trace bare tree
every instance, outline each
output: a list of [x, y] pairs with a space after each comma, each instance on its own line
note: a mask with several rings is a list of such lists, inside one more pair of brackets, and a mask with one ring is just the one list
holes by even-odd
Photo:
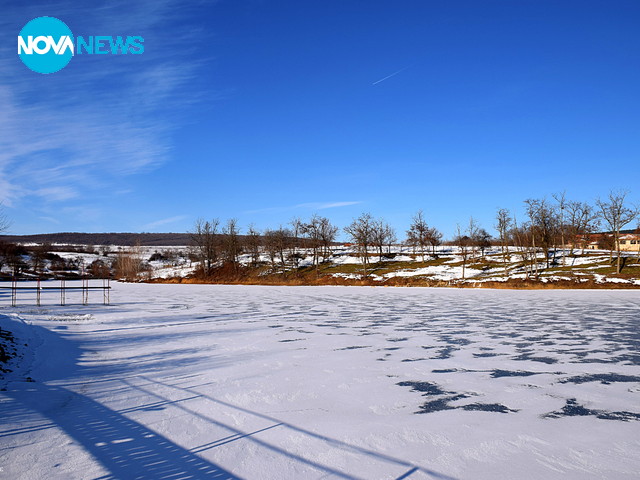
[[338, 228], [334, 226], [328, 218], [319, 216], [315, 213], [308, 223], [301, 224], [301, 232], [304, 234], [308, 248], [311, 248], [312, 252], [313, 263], [318, 271], [320, 262], [325, 260], [330, 254], [330, 249], [331, 245], [335, 240], [337, 236]]
[[222, 231], [222, 248], [223, 260], [233, 266], [233, 267], [237, 272], [238, 264], [238, 258], [242, 251], [240, 239], [239, 235], [240, 231], [237, 220], [233, 218], [228, 220]]
[[[608, 226], [613, 236], [614, 247], [617, 251], [616, 272], [620, 273], [622, 266], [621, 261], [620, 237], [622, 228], [638, 217], [639, 212], [637, 207], [630, 207], [625, 204], [627, 192], [618, 192], [610, 191], [607, 202], [599, 199], [595, 202], [600, 210], [600, 214]], [[614, 251], [612, 247], [611, 254]]]
[[295, 218], [290, 221], [292, 238], [291, 243], [292, 251], [290, 255], [293, 261], [294, 267], [298, 269], [300, 258], [301, 260], [302, 256], [298, 251], [301, 241], [301, 237], [304, 231], [304, 224], [300, 218]]
[[573, 256], [573, 252], [576, 248], [578, 240], [582, 239], [583, 254], [584, 252], [584, 245], [590, 233], [594, 232], [598, 228], [599, 222], [599, 215], [590, 204], [577, 201], [572, 201], [567, 203], [567, 226], [566, 224], [567, 233], [570, 239], [570, 250], [569, 254]]
[[373, 222], [373, 228], [372, 237], [374, 246], [377, 247], [379, 256], [379, 261], [382, 261], [383, 252], [384, 246], [388, 245], [394, 241], [395, 236], [395, 232], [393, 228], [383, 220], [379, 220]]
[[412, 222], [406, 233], [407, 238], [407, 242], [414, 250], [418, 249], [422, 257], [422, 261], [425, 262], [425, 249], [430, 243], [430, 229], [424, 217], [422, 210], [419, 210], [412, 218]]
[[251, 258], [251, 267], [257, 267], [260, 257], [260, 251], [262, 240], [259, 232], [252, 223], [248, 228], [246, 237], [245, 241], [246, 249], [249, 254]]
[[46, 264], [46, 259], [49, 254], [51, 250], [51, 243], [43, 243], [34, 247], [31, 252], [31, 261], [34, 272], [38, 277], [44, 273]]
[[443, 235], [438, 229], [434, 227], [429, 227], [427, 234], [427, 242], [431, 245], [432, 249], [432, 254], [435, 258], [436, 254], [436, 249], [442, 242]]
[[322, 243], [323, 251], [322, 255], [323, 261], [331, 255], [331, 246], [336, 239], [339, 230], [337, 226], [332, 225], [331, 221], [325, 217], [320, 217], [319, 222], [320, 222], [320, 226], [319, 230], [321, 243]]
[[287, 268], [287, 250], [292, 246], [292, 234], [291, 230], [281, 227], [275, 230], [267, 230], [265, 233], [265, 247], [272, 263], [272, 267], [275, 271], [277, 263], [276, 261], [279, 260], [280, 268], [282, 272], [285, 272]]
[[547, 269], [549, 266], [549, 253], [552, 247], [555, 243], [555, 239], [558, 228], [558, 223], [556, 211], [545, 199], [527, 199], [525, 201], [527, 214], [529, 218], [529, 227], [531, 231], [531, 238], [533, 254], [536, 261], [534, 264], [535, 274], [537, 278], [539, 274], [537, 260], [537, 253], [539, 248], [543, 250]]
[[201, 262], [202, 270], [205, 276], [209, 276], [215, 264], [218, 260], [218, 251], [220, 246], [219, 225], [219, 221], [216, 217], [210, 221], [206, 221], [200, 218], [196, 222], [191, 237], [192, 242], [195, 248], [197, 258]]
[[458, 248], [463, 260], [462, 271], [462, 280], [466, 279], [465, 278], [466, 266], [468, 258], [470, 245], [471, 245], [471, 238], [467, 235], [463, 234], [462, 230], [459, 224], [456, 227], [456, 234], [454, 238], [453, 242]]
[[[114, 265], [116, 277], [128, 281], [134, 281], [139, 280], [140, 274], [144, 272], [147, 265], [144, 264], [142, 257], [142, 248], [139, 241], [130, 250], [120, 249], [116, 257]], [[80, 258], [79, 264], [81, 269], [84, 270], [83, 260]]]
[[472, 217], [470, 217], [468, 225], [466, 230], [468, 239], [468, 245], [471, 250], [472, 257], [475, 258], [476, 253], [476, 249], [478, 245], [478, 239], [480, 227], [476, 220]]
[[89, 273], [93, 278], [106, 279], [111, 277], [111, 270], [110, 266], [105, 261], [100, 259], [95, 259], [89, 266]]
[[[637, 241], [637, 262], [640, 263], [640, 241]], [[640, 222], [639, 222], [635, 229], [634, 234], [635, 232], [635, 234], [637, 238], [640, 234]]]
[[480, 249], [481, 254], [481, 258], [485, 258], [485, 250], [491, 246], [492, 236], [483, 228], [479, 228], [476, 233], [474, 240], [475, 245]]
[[356, 246], [358, 253], [362, 260], [363, 266], [363, 270], [365, 277], [367, 274], [367, 267], [369, 264], [369, 251], [373, 243], [373, 236], [375, 221], [369, 213], [363, 213], [360, 217], [356, 219], [348, 226], [344, 228], [345, 232], [350, 236], [352, 241]]
[[0, 272], [2, 269], [8, 262], [13, 245], [3, 241], [0, 241]]
[[509, 231], [512, 225], [513, 220], [510, 215], [510, 212], [506, 209], [499, 209], [496, 216], [496, 222], [495, 229], [499, 232], [501, 249], [505, 276], [507, 273], [507, 257], [509, 241]]
[[546, 267], [549, 268], [550, 264], [549, 260], [551, 251], [553, 248], [553, 259], [555, 263], [555, 248], [558, 242], [557, 241], [560, 223], [558, 214], [555, 208], [543, 199], [540, 203], [540, 207], [538, 211], [538, 226], [540, 237], [540, 243], [545, 254]]
[[279, 248], [278, 234], [276, 230], [266, 229], [263, 234], [264, 242], [264, 247], [267, 254], [269, 258], [271, 265], [272, 271], [276, 271], [276, 260], [278, 257], [278, 246]]
[[537, 214], [539, 207], [538, 200], [529, 199], [524, 201], [527, 206], [526, 211], [529, 218], [529, 225], [528, 223], [529, 230], [530, 242], [532, 257], [532, 262], [531, 267], [533, 274], [535, 271], [535, 277], [538, 278], [537, 250], [536, 241], [536, 236], [535, 232], [537, 219]]
[[557, 201], [558, 207], [560, 211], [559, 216], [559, 227], [561, 239], [561, 247], [563, 252], [562, 259], [563, 265], [566, 265], [566, 260], [565, 249], [566, 245], [565, 240], [565, 230], [566, 230], [564, 221], [565, 217], [565, 210], [568, 205], [566, 199], [566, 192], [564, 191], [560, 193], [553, 194], [553, 198]]
[[388, 227], [385, 233], [385, 241], [387, 248], [387, 253], [390, 254], [391, 252], [391, 248], [393, 244], [397, 243], [397, 238], [395, 230], [393, 227], [387, 226]]
[[275, 231], [276, 235], [278, 256], [280, 260], [283, 271], [287, 270], [287, 260], [291, 259], [289, 253], [293, 245], [293, 234], [291, 230], [281, 226], [278, 230]]
[[515, 247], [521, 258], [522, 263], [525, 270], [525, 274], [527, 279], [534, 274], [534, 269], [536, 269], [536, 276], [537, 274], [537, 251], [535, 247], [535, 242], [532, 238], [532, 230], [529, 223], [519, 224], [514, 216], [513, 222], [513, 226], [509, 233]]
[[318, 215], [314, 214], [308, 223], [304, 224], [303, 230], [307, 239], [307, 244], [312, 250], [313, 264], [317, 267], [319, 266], [320, 256], [320, 252], [322, 245], [322, 238], [321, 231], [322, 227], [321, 223], [321, 219]]
[[22, 272], [26, 270], [28, 266], [24, 259], [28, 253], [24, 246], [11, 243], [3, 244], [3, 255], [6, 263], [14, 276], [18, 276]]

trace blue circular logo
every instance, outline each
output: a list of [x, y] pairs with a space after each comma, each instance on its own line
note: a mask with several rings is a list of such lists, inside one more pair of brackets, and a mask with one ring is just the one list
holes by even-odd
[[28, 22], [21, 30], [18, 37], [18, 53], [23, 63], [33, 71], [44, 74], [54, 73], [65, 67], [69, 62], [74, 54], [74, 39], [71, 31], [65, 23], [55, 17], [38, 17]]

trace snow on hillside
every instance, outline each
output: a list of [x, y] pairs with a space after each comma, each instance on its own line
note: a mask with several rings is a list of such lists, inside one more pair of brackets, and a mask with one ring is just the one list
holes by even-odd
[[[462, 267], [455, 267], [444, 265], [438, 266], [429, 266], [422, 268], [411, 270], [401, 270], [385, 274], [384, 277], [389, 278], [395, 277], [418, 276], [422, 275], [429, 276], [437, 280], [450, 280], [462, 278]], [[481, 273], [481, 271], [469, 268], [467, 268], [465, 274], [467, 278], [475, 276]]]
[[[617, 284], [631, 287], [640, 284], [640, 256], [636, 253], [623, 252], [623, 270], [617, 275], [608, 251], [557, 250], [549, 252], [549, 259], [541, 252], [537, 253], [534, 266], [532, 255], [509, 246], [504, 256], [500, 248], [492, 247], [462, 255], [460, 248], [453, 246], [441, 246], [422, 252], [405, 245], [386, 246], [381, 256], [377, 250], [369, 252], [366, 276], [362, 265], [363, 259], [357, 247], [352, 245], [331, 246], [328, 256], [314, 257], [313, 249], [296, 247], [278, 254], [261, 252], [253, 256], [247, 253], [238, 255], [237, 262], [252, 279], [292, 272], [297, 269], [318, 269], [314, 280], [324, 278], [324, 283], [333, 283], [330, 277], [392, 284], [399, 279], [411, 279], [409, 283], [428, 284], [445, 282], [450, 285], [465, 283], [478, 285], [484, 282], [506, 282], [510, 280], [535, 278], [543, 282], [563, 280], [570, 282], [591, 282], [597, 284]], [[45, 254], [36, 246], [22, 254], [18, 267], [19, 276], [26, 278], [78, 278], [85, 275], [101, 278], [110, 274], [116, 278], [137, 279], [141, 281], [190, 277], [198, 273], [200, 266], [196, 249], [187, 246], [177, 247], [150, 246], [138, 247], [55, 245]], [[0, 275], [10, 277], [17, 266], [15, 260], [0, 262]], [[117, 265], [139, 265], [135, 272], [125, 271]], [[214, 268], [223, 267], [219, 256], [217, 262], [213, 262]], [[229, 278], [219, 278], [215, 281], [224, 283]], [[129, 258], [133, 263], [120, 261]]]
[[342, 287], [252, 287], [242, 286], [114, 284], [111, 306], [55, 306], [56, 293], [46, 293], [39, 309], [23, 298], [21, 307], [9, 308], [5, 292], [0, 294], [0, 328], [12, 330], [23, 353], [0, 384], [0, 479], [111, 478], [376, 479], [633, 479], [640, 470], [640, 298], [635, 291], [507, 291], [460, 289]]

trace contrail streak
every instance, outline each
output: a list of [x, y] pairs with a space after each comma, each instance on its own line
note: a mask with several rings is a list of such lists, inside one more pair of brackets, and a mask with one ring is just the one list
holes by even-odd
[[400, 73], [408, 68], [409, 67], [405, 67], [401, 69], [372, 83], [372, 85], [375, 85], [384, 81]]

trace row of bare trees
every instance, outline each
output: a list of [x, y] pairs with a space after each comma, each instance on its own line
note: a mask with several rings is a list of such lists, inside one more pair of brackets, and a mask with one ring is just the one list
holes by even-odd
[[381, 219], [375, 219], [370, 213], [363, 213], [344, 229], [354, 246], [358, 255], [361, 259], [363, 266], [363, 271], [366, 276], [370, 262], [370, 257], [372, 253], [377, 252], [380, 260], [383, 255], [383, 251], [386, 246], [389, 252], [392, 245], [397, 242], [395, 231], [391, 226]]
[[[293, 219], [288, 226], [260, 231], [251, 224], [244, 235], [240, 235], [236, 220], [229, 220], [225, 228], [221, 228], [219, 219], [207, 220], [200, 219], [196, 222], [192, 236], [193, 245], [204, 275], [209, 276], [214, 269], [226, 263], [232, 264], [237, 268], [239, 253], [244, 253], [250, 256], [250, 265], [255, 267], [259, 264], [262, 255], [266, 255], [274, 271], [285, 271], [290, 268], [298, 268], [302, 259], [310, 254], [312, 266], [317, 269], [331, 254], [331, 246], [336, 242], [340, 229], [327, 218], [314, 214], [309, 220]], [[372, 256], [377, 256], [380, 261], [386, 252], [390, 254], [392, 245], [398, 242], [394, 228], [382, 219], [374, 218], [370, 213], [363, 213], [343, 229], [361, 260], [366, 275]], [[429, 247], [435, 254], [435, 248], [442, 243], [443, 234], [434, 227], [428, 225], [421, 210], [414, 217], [407, 233], [407, 244], [424, 258]]]
[[[593, 233], [605, 230], [605, 234], [599, 235], [600, 248], [609, 248], [611, 264], [615, 264], [618, 274], [623, 269], [625, 259], [621, 252], [621, 236], [624, 229], [640, 218], [640, 211], [637, 206], [629, 205], [627, 192], [611, 191], [606, 198], [599, 198], [592, 204], [567, 199], [565, 193], [555, 194], [550, 198], [532, 198], [524, 201], [524, 216], [519, 219], [507, 209], [498, 209], [494, 227], [498, 234], [495, 239], [472, 218], [464, 228], [458, 225], [451, 243], [457, 247], [462, 259], [462, 275], [464, 279], [468, 258], [484, 257], [486, 249], [493, 243], [499, 245], [506, 275], [513, 253], [525, 265], [527, 276], [537, 278], [541, 270], [561, 261], [564, 266], [577, 248], [583, 248]], [[217, 219], [197, 221], [192, 232], [193, 255], [200, 263], [203, 275], [208, 276], [217, 268], [226, 265], [238, 271], [240, 254], [249, 254], [251, 266], [258, 266], [265, 255], [275, 272], [300, 267], [302, 259], [311, 257], [311, 265], [317, 269], [331, 254], [331, 246], [337, 241], [340, 230], [326, 217], [314, 215], [307, 220], [295, 218], [286, 226], [260, 231], [251, 224], [243, 235], [236, 219], [231, 219], [223, 224]], [[383, 259], [385, 247], [389, 255], [392, 246], [398, 242], [394, 228], [382, 219], [365, 212], [342, 229], [362, 262], [364, 274], [370, 270], [371, 258]], [[412, 218], [404, 243], [425, 261], [426, 255], [437, 255], [437, 247], [443, 243], [443, 235], [437, 228], [428, 224], [423, 211], [418, 211]], [[134, 278], [145, 268], [139, 249], [119, 254], [113, 266], [122, 276]], [[0, 250], [0, 269], [4, 264], [21, 265], [25, 256], [9, 244]], [[44, 263], [48, 250], [44, 248], [30, 251], [34, 271], [39, 271]], [[0, 205], [0, 233], [7, 230], [9, 222]], [[557, 254], [559, 249], [564, 250], [559, 260]]]
[[[451, 244], [457, 246], [462, 259], [462, 275], [464, 279], [468, 258], [484, 258], [486, 249], [493, 244], [500, 245], [505, 272], [514, 249], [526, 267], [527, 276], [537, 277], [541, 269], [557, 263], [557, 249], [569, 249], [561, 258], [564, 263], [590, 234], [604, 228], [610, 233], [601, 237], [609, 242], [612, 264], [614, 252], [617, 252], [616, 265], [619, 273], [623, 265], [620, 244], [621, 231], [638, 217], [638, 208], [629, 206], [626, 192], [611, 192], [606, 199], [598, 199], [593, 206], [585, 202], [567, 200], [565, 193], [553, 195], [552, 199], [527, 199], [524, 203], [524, 216], [520, 221], [507, 209], [498, 209], [494, 227], [498, 234], [495, 239], [472, 217], [464, 228], [458, 225]], [[306, 221], [296, 218], [284, 227], [259, 231], [252, 224], [242, 236], [236, 219], [229, 220], [222, 226], [218, 219], [197, 221], [192, 236], [196, 256], [201, 262], [203, 274], [209, 276], [219, 265], [228, 264], [238, 270], [238, 258], [241, 253], [250, 255], [250, 264], [256, 267], [265, 254], [274, 271], [285, 271], [291, 268], [298, 268], [302, 259], [310, 255], [315, 269], [331, 255], [331, 245], [336, 242], [340, 229], [325, 217], [314, 215]], [[371, 258], [382, 259], [386, 247], [388, 255], [392, 246], [398, 242], [394, 228], [382, 219], [365, 212], [342, 229], [362, 262], [364, 274], [370, 270]], [[423, 211], [418, 211], [412, 218], [404, 243], [424, 260], [427, 255], [437, 255], [437, 247], [443, 243], [443, 234], [436, 228], [428, 224]]]
[[219, 219], [208, 220], [198, 219], [191, 236], [196, 255], [202, 266], [202, 273], [206, 276], [210, 275], [217, 266], [226, 264], [231, 265], [237, 272], [239, 255], [245, 253], [249, 255], [251, 266], [257, 266], [263, 253], [267, 256], [274, 270], [285, 270], [289, 268], [297, 268], [304, 257], [302, 249], [312, 252], [312, 263], [316, 267], [330, 255], [330, 247], [336, 240], [339, 229], [331, 223], [328, 218], [314, 215], [307, 222], [297, 218], [290, 222], [289, 226], [260, 231], [253, 225], [249, 226], [245, 235], [241, 235], [236, 219], [231, 219], [221, 228]]
[[557, 248], [568, 249], [561, 257], [564, 266], [568, 257], [572, 256], [579, 244], [583, 249], [592, 234], [602, 229], [608, 232], [600, 237], [601, 247], [607, 247], [610, 251], [610, 259], [613, 264], [613, 253], [617, 253], [615, 261], [617, 274], [621, 271], [623, 263], [620, 244], [621, 231], [639, 217], [639, 207], [629, 205], [627, 201], [627, 193], [611, 191], [606, 199], [598, 198], [593, 206], [585, 202], [567, 200], [565, 193], [553, 195], [553, 202], [546, 199], [525, 199], [525, 218], [521, 223], [506, 209], [497, 210], [495, 227], [499, 234], [499, 239], [506, 271], [508, 246], [514, 246], [527, 268], [527, 275], [537, 278], [541, 268], [538, 256], [542, 253], [544, 260], [544, 267], [548, 268], [551, 263], [556, 263]]
[[234, 269], [237, 269], [238, 263], [238, 258], [243, 251], [243, 245], [240, 236], [240, 230], [236, 219], [229, 219], [224, 226], [220, 226], [220, 221], [216, 219], [209, 220], [197, 219], [191, 238], [198, 260], [200, 260], [203, 273], [209, 276], [219, 261], [232, 265]]
[[[212, 275], [214, 269], [226, 264], [232, 265], [237, 271], [238, 265], [238, 258], [241, 253], [249, 255], [250, 265], [254, 267], [258, 265], [263, 254], [267, 257], [273, 271], [285, 271], [291, 268], [298, 268], [302, 259], [310, 255], [311, 265], [317, 269], [331, 254], [331, 246], [336, 243], [340, 230], [327, 218], [314, 214], [309, 220], [293, 219], [288, 226], [260, 231], [251, 224], [244, 235], [240, 235], [236, 220], [232, 219], [221, 229], [219, 219], [208, 220], [198, 219], [191, 236], [196, 256], [201, 263], [202, 273], [206, 276]], [[394, 229], [382, 219], [376, 219], [366, 212], [356, 219], [344, 229], [362, 260], [365, 272], [370, 262], [369, 257], [376, 253], [381, 258], [384, 254], [385, 246], [388, 252], [397, 239]]]

